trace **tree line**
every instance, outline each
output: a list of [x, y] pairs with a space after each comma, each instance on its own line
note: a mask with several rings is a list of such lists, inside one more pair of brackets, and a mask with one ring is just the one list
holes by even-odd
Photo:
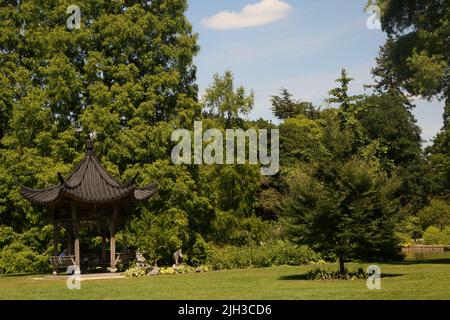
[[[82, 1], [81, 9], [86, 19], [79, 30], [67, 30], [65, 11], [70, 1], [3, 1], [0, 9], [0, 272], [26, 272], [45, 269], [51, 250], [51, 228], [45, 210], [33, 207], [21, 197], [19, 184], [41, 189], [58, 182], [57, 171], [67, 176], [84, 155], [83, 142], [90, 134], [95, 133], [96, 154], [107, 170], [124, 182], [139, 174], [137, 185], [157, 181], [158, 194], [148, 202], [138, 207], [126, 230], [118, 238], [126, 234], [132, 247], [142, 249], [152, 262], [170, 263], [173, 252], [182, 247], [192, 265], [204, 262], [211, 246], [256, 246], [279, 239], [309, 246], [329, 259], [339, 259], [341, 272], [345, 270], [344, 262], [353, 259], [399, 259], [400, 245], [421, 238], [428, 229], [444, 233], [450, 225], [450, 154], [448, 70], [449, 58], [448, 27], [449, 8], [441, 1], [380, 1], [383, 28], [390, 38], [382, 48], [373, 72], [375, 84], [370, 94], [355, 96], [349, 94], [350, 75], [343, 69], [334, 88], [330, 91], [327, 106], [317, 106], [296, 98], [285, 88], [271, 98], [273, 113], [279, 124], [263, 119], [251, 121], [246, 118], [254, 106], [254, 92], [235, 84], [232, 71], [215, 75], [204, 96], [199, 99], [193, 58], [198, 52], [198, 36], [185, 16], [187, 0], [123, 1]], [[203, 121], [203, 129], [280, 129], [280, 173], [271, 177], [261, 176], [258, 165], [174, 165], [171, 160], [173, 128], [192, 128], [194, 121]], [[421, 131], [411, 111], [413, 107], [409, 95], [442, 99], [445, 103], [444, 126], [428, 148], [422, 149]], [[101, 247], [94, 229], [83, 230], [82, 252], [95, 251]]]

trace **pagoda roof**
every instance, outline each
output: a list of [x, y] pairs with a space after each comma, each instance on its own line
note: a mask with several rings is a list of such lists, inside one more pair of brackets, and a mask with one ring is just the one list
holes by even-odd
[[150, 198], [156, 191], [155, 184], [151, 184], [141, 188], [135, 188], [134, 183], [137, 176], [126, 183], [122, 184], [111, 175], [107, 171], [101, 164], [93, 152], [93, 142], [90, 140], [86, 140], [86, 155], [80, 164], [78, 165], [73, 173], [65, 179], [58, 173], [60, 184], [44, 189], [33, 189], [23, 186], [21, 190], [22, 196], [34, 204], [44, 206], [50, 206], [58, 202], [63, 199], [69, 199], [75, 202], [86, 203], [99, 203], [106, 204], [122, 200], [129, 199], [137, 201], [144, 201]]

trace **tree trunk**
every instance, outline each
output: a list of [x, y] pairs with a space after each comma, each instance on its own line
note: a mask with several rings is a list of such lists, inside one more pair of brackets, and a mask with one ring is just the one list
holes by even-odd
[[446, 130], [450, 127], [450, 96], [447, 96], [447, 97], [445, 101], [444, 112], [443, 118], [444, 122], [444, 125], [443, 129]]
[[344, 261], [344, 255], [342, 254], [340, 254], [338, 260], [339, 258], [339, 264], [340, 272], [341, 274], [345, 274], [346, 273]]

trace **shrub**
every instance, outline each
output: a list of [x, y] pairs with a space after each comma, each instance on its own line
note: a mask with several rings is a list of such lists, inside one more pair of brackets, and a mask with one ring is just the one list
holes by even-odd
[[429, 226], [426, 230], [423, 235], [424, 240], [425, 244], [430, 245], [446, 245], [450, 244], [450, 227], [446, 227], [444, 230], [440, 230], [440, 229], [434, 226]]
[[317, 268], [309, 271], [303, 276], [307, 280], [350, 280], [365, 279], [369, 276], [361, 266], [352, 272], [348, 272], [346, 269], [346, 272], [342, 273], [336, 270], [322, 269]]
[[171, 275], [176, 274], [176, 272], [174, 268], [170, 267], [164, 267], [160, 269], [160, 274]]
[[184, 274], [198, 272], [208, 272], [209, 270], [208, 266], [201, 265], [197, 267], [194, 267], [187, 265], [184, 264], [177, 267], [178, 268], [169, 267], [161, 268], [160, 270], [160, 274], [172, 275], [177, 274]]
[[[209, 271], [209, 267], [201, 265], [202, 266], [194, 267], [187, 265], [183, 264], [176, 268], [172, 267], [167, 267], [159, 268], [159, 273], [157, 274], [163, 275], [167, 275], [184, 274], [198, 272], [205, 272]], [[125, 278], [141, 278], [147, 276], [147, 270], [143, 268], [136, 267], [132, 267], [127, 270], [123, 274]]]
[[0, 253], [0, 273], [9, 274], [43, 273], [50, 271], [50, 264], [46, 255], [41, 255], [31, 248], [19, 242], [13, 242], [13, 243], [3, 248]]
[[189, 253], [188, 262], [194, 266], [198, 266], [202, 264], [207, 259], [208, 249], [208, 245], [201, 235], [197, 233], [196, 233], [194, 237], [195, 237], [194, 243], [190, 249]]
[[216, 212], [216, 216], [212, 223], [212, 238], [213, 242], [222, 245], [228, 244], [229, 245], [241, 246], [255, 244], [260, 242], [267, 238], [270, 227], [269, 223], [263, 221], [259, 218], [255, 216], [245, 217], [247, 218], [239, 218], [234, 211], [229, 211], [225, 212], [218, 210]]
[[209, 252], [208, 259], [208, 264], [217, 270], [224, 269], [232, 269], [257, 268], [268, 267], [282, 265], [297, 265], [306, 264], [312, 261], [319, 260], [319, 256], [306, 246], [297, 246], [288, 242], [279, 241], [272, 243], [264, 244], [260, 246], [254, 246], [238, 247], [228, 246], [220, 248], [218, 247], [212, 247]]
[[176, 272], [182, 274], [187, 273], [191, 273], [195, 272], [195, 268], [187, 265], [182, 264], [184, 265], [179, 266], [176, 270]]
[[163, 213], [157, 214], [144, 209], [142, 214], [132, 220], [126, 233], [130, 245], [139, 249], [143, 252], [148, 262], [153, 265], [159, 262], [162, 264], [168, 264], [173, 262], [173, 253], [181, 248], [183, 243], [187, 242], [188, 236], [188, 219], [185, 211], [174, 208], [164, 211]]
[[14, 232], [14, 230], [10, 227], [4, 226], [0, 226], [0, 248], [2, 248], [7, 245], [11, 244], [13, 242], [18, 240], [19, 236], [18, 234]]
[[402, 246], [403, 245], [412, 245], [413, 243], [413, 241], [411, 237], [408, 233], [397, 232], [396, 235], [399, 240], [400, 240]]
[[447, 226], [450, 226], [450, 203], [443, 200], [436, 199], [432, 199], [429, 206], [421, 210], [418, 214], [419, 218], [423, 228], [427, 228], [431, 226], [435, 226], [442, 230]]
[[141, 278], [146, 276], [147, 274], [147, 272], [145, 268], [133, 267], [131, 267], [124, 272], [123, 275], [126, 278]]

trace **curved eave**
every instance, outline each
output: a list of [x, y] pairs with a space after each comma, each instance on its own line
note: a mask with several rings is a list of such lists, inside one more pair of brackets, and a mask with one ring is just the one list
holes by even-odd
[[50, 187], [46, 189], [34, 189], [23, 186], [21, 186], [21, 195], [33, 204], [41, 206], [50, 206], [62, 199], [71, 199], [76, 202], [83, 203], [97, 203], [106, 204], [128, 199], [132, 199], [138, 202], [142, 202], [151, 198], [156, 192], [156, 183], [153, 183], [141, 188], [135, 188], [127, 183], [128, 184], [110, 188], [115, 192], [109, 192], [106, 194], [94, 192], [91, 190], [82, 190], [85, 192], [74, 192], [78, 188], [73, 189], [65, 184]]
[[57, 201], [61, 193], [62, 185], [57, 185], [59, 186], [55, 186], [45, 189], [34, 189], [23, 186], [21, 186], [21, 195], [26, 199], [32, 203], [37, 205], [44, 206], [50, 206]]
[[134, 188], [130, 188], [126, 190], [120, 188], [116, 188], [116, 192], [114, 194], [110, 193], [107, 195], [99, 194], [95, 196], [91, 197], [86, 194], [78, 195], [78, 193], [73, 192], [73, 189], [65, 189], [61, 191], [61, 196], [71, 199], [77, 202], [84, 203], [88, 203], [95, 204], [93, 203], [102, 204], [106, 204], [115, 202], [126, 199], [133, 195]]
[[146, 186], [142, 188], [138, 188], [134, 190], [134, 197], [136, 201], [140, 202], [145, 201], [152, 197], [156, 192], [157, 191], [156, 187], [156, 183], [152, 183], [152, 184]]

